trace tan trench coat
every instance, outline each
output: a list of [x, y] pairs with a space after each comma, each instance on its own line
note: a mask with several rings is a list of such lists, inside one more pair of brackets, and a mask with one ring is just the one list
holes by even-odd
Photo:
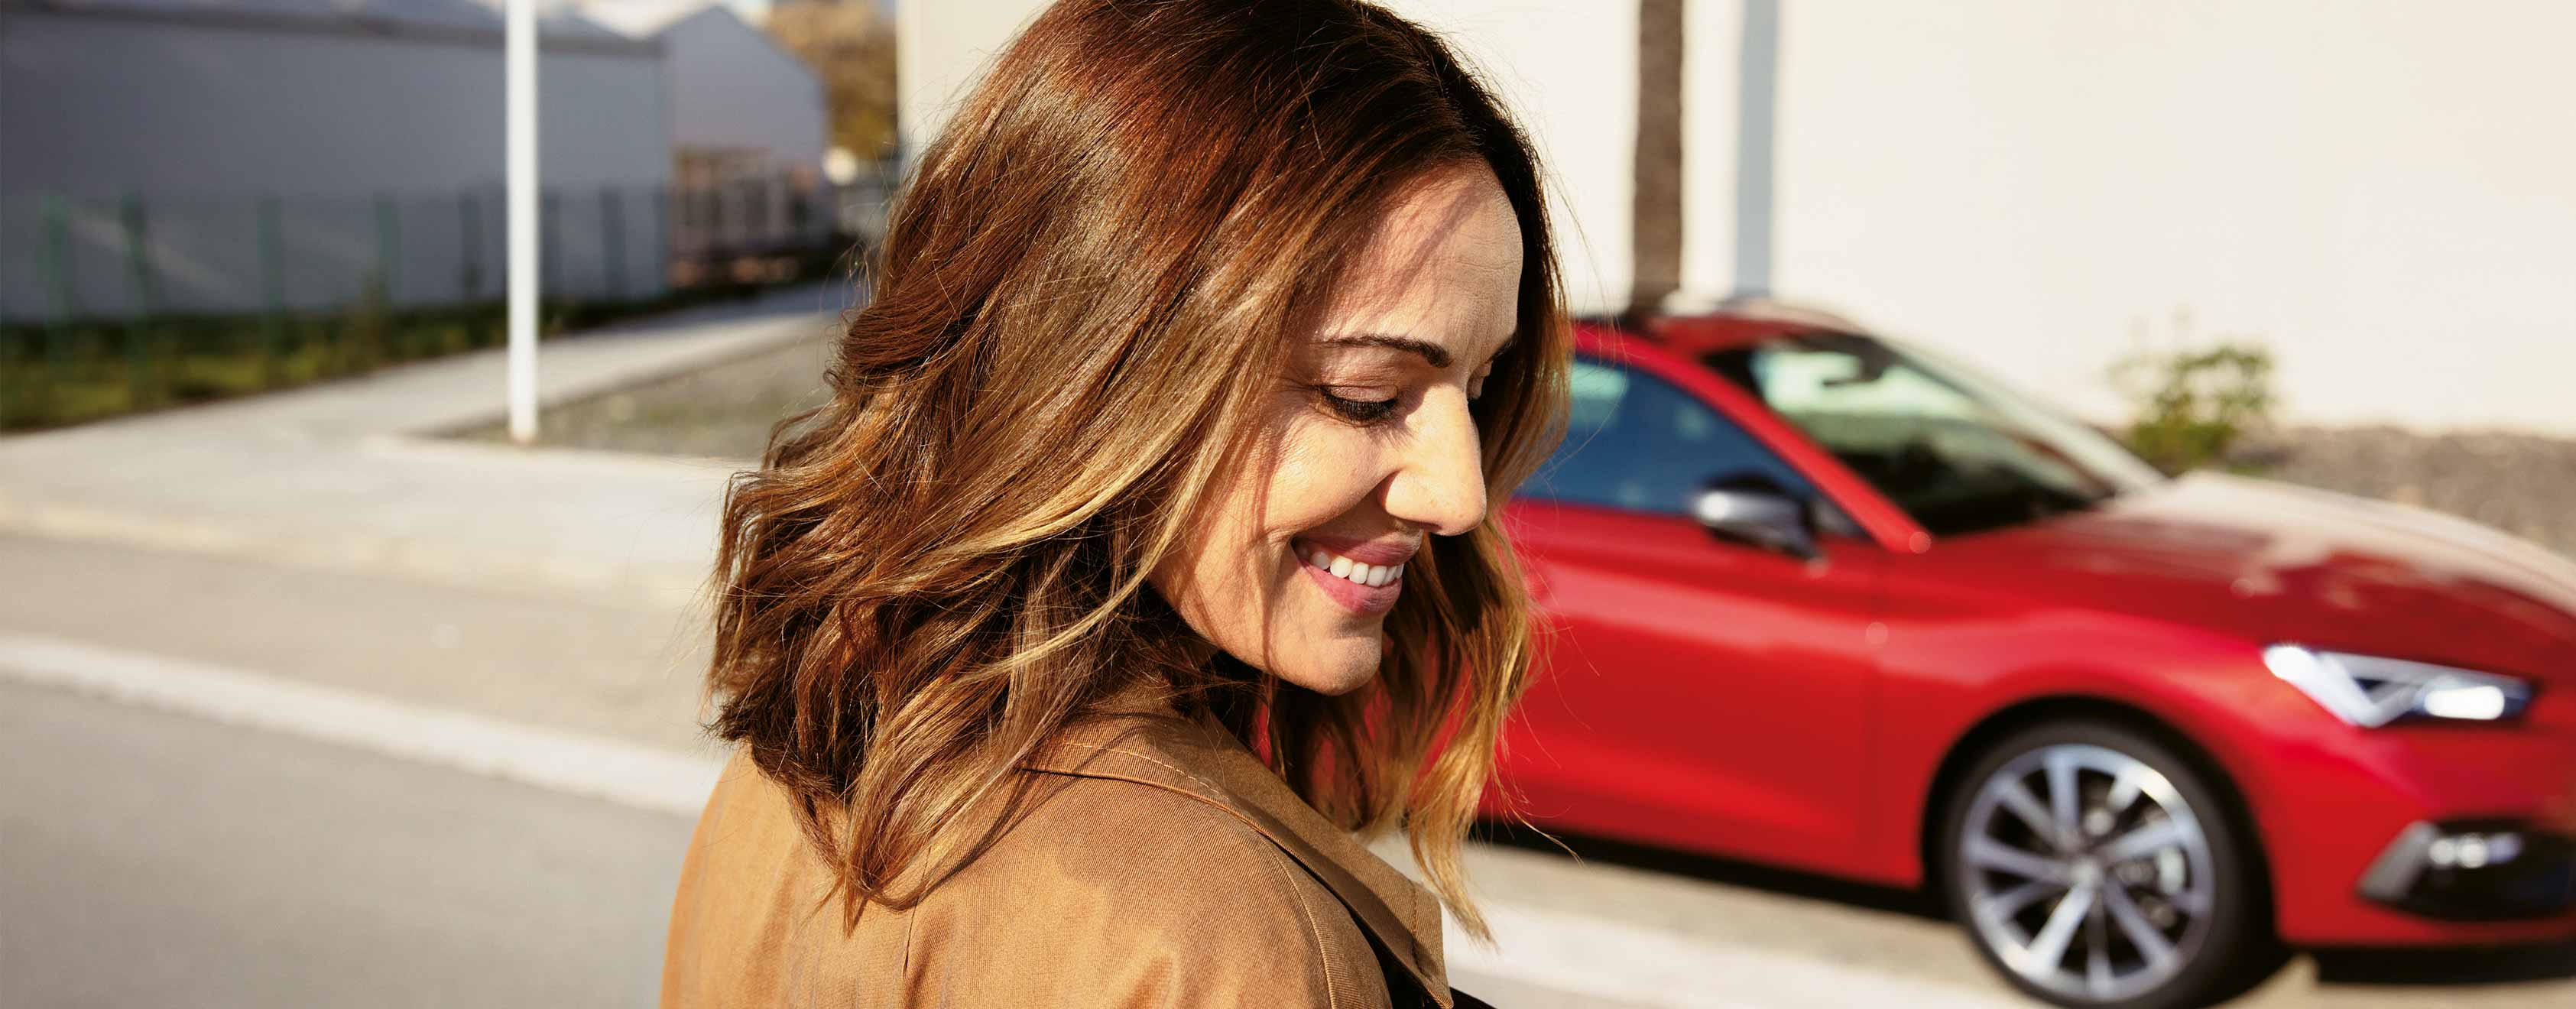
[[1070, 732], [1060, 755], [1028, 770], [1046, 776], [1033, 809], [985, 854], [908, 911], [869, 907], [852, 933], [842, 931], [839, 905], [823, 900], [831, 875], [800, 833], [784, 793], [737, 754], [708, 803], [685, 861], [669, 932], [661, 995], [664, 1007], [1269, 1007], [1359, 1009], [1452, 1005], [1442, 960], [1440, 907], [1434, 897], [1322, 817], [1226, 732], [1192, 722], [1123, 720], [1091, 724]]

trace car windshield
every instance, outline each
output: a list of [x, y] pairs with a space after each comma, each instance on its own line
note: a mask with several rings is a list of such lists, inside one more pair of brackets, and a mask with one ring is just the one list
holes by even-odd
[[1709, 367], [1755, 395], [1850, 467], [1935, 535], [1953, 535], [2005, 527], [2094, 505], [2115, 495], [2162, 480], [2162, 475], [2106, 436], [1926, 352], [1870, 337], [1811, 331], [1710, 353], [1702, 359]]

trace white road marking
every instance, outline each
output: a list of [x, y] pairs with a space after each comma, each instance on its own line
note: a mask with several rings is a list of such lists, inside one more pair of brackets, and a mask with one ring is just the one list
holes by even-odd
[[702, 810], [723, 766], [719, 759], [518, 724], [473, 714], [432, 708], [236, 669], [29, 634], [0, 632], [0, 678], [76, 692], [122, 703], [339, 744], [413, 761], [659, 812], [694, 817]]
[[[328, 742], [421, 763], [678, 816], [696, 817], [721, 772], [721, 758], [681, 753], [408, 703], [228, 667], [25, 633], [0, 632], [0, 678], [228, 724]], [[1499, 945], [1489, 947], [1449, 927], [1443, 941], [1449, 965], [1458, 972], [1640, 1006], [1747, 1009], [1897, 1005], [1926, 1009], [1978, 1009], [2019, 1005], [1994, 994], [1791, 954], [1704, 942], [1612, 921], [1489, 902], [1483, 908]]]

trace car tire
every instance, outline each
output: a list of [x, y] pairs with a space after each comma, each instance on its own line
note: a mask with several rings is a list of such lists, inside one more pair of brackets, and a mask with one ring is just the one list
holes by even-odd
[[2209, 773], [2165, 742], [2114, 721], [2071, 719], [2021, 729], [1987, 747], [1950, 790], [1933, 848], [1945, 905], [1983, 958], [2021, 992], [2053, 1004], [2088, 1009], [2173, 1009], [2205, 1005], [2241, 993], [2277, 969], [2284, 955], [2271, 929], [2268, 883], [2251, 827]]

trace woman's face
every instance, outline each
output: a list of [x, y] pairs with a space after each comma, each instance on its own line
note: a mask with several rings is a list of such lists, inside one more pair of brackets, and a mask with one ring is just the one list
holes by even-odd
[[1476, 166], [1436, 173], [1401, 197], [1337, 293], [1323, 325], [1296, 348], [1265, 403], [1267, 426], [1245, 465], [1226, 476], [1179, 554], [1155, 571], [1151, 584], [1210, 642], [1254, 667], [1323, 694], [1345, 694], [1375, 676], [1385, 646], [1383, 620], [1405, 590], [1404, 566], [1430, 536], [1463, 534], [1484, 521], [1487, 505], [1479, 433], [1468, 411], [1495, 359], [1516, 329], [1522, 238], [1508, 200], [1490, 170]]

